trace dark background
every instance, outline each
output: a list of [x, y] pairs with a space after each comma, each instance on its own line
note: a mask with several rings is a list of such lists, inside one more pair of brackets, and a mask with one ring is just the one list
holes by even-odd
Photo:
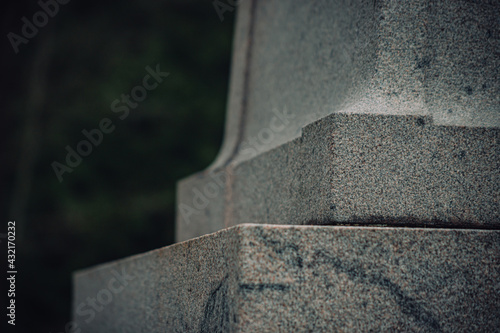
[[[2, 2], [2, 33], [0, 147], [1, 206], [0, 233], [7, 233], [7, 221], [16, 220], [16, 332], [64, 332], [64, 326], [71, 318], [71, 275], [73, 271], [174, 243], [175, 213], [175, 185], [178, 180], [207, 167], [217, 154], [222, 140], [235, 11], [225, 13], [222, 22], [210, 0], [188, 1], [184, 0], [72, 1], [59, 7], [59, 12], [15, 53], [7, 35], [10, 31], [22, 36], [23, 16], [33, 23], [33, 15], [42, 9], [36, 1], [17, 1]], [[102, 118], [110, 118], [115, 126], [114, 132], [103, 135], [103, 141], [70, 173], [64, 173], [62, 183], [58, 180], [52, 166], [54, 160], [65, 165], [68, 144], [73, 150], [84, 137], [81, 130], [97, 129]], [[142, 83], [146, 66], [155, 67], [171, 74], [121, 121], [111, 110], [111, 102]], [[6, 275], [7, 239], [0, 239], [2, 276]], [[0, 289], [2, 328], [6, 323], [6, 284]]]

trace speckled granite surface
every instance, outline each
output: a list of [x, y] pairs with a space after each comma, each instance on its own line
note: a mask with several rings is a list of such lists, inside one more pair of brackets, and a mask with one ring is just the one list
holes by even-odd
[[137, 256], [78, 272], [74, 278], [74, 318], [82, 332], [467, 332], [500, 332], [500, 79], [500, 1], [446, 0], [442, 1], [344, 0], [249, 0], [239, 1], [225, 137], [219, 156], [208, 169], [178, 182], [177, 241], [191, 240]]
[[[366, 332], [498, 332], [500, 327], [500, 231], [472, 230], [311, 226], [241, 225], [220, 232], [76, 273], [74, 280], [74, 318], [83, 333], [140, 332]], [[88, 297], [107, 302], [91, 317]], [[115, 293], [119, 283], [113, 281], [120, 275], [128, 275], [123, 288]], [[112, 285], [114, 289], [111, 301], [103, 296]], [[82, 315], [75, 311], [78, 307], [88, 313]]]
[[[500, 229], [500, 129], [447, 126], [435, 126], [431, 117], [383, 115], [334, 114], [306, 126], [301, 137], [281, 146], [230, 166], [231, 171], [200, 175], [189, 184], [185, 183], [179, 193], [178, 201], [196, 207], [193, 198], [204, 198], [206, 204], [189, 216], [190, 223], [183, 217], [182, 210], [178, 211], [177, 236], [180, 241], [242, 223], [305, 224], [397, 225], [491, 228]], [[215, 196], [208, 195], [213, 187]]]
[[499, 189], [500, 67], [500, 1], [445, 0], [441, 1], [347, 0], [248, 0], [239, 2], [224, 142], [217, 160], [206, 170], [180, 181], [178, 185], [177, 241], [182, 241], [241, 223], [275, 223], [292, 224], [325, 223], [368, 224], [376, 222], [398, 224], [409, 220], [415, 225], [426, 225], [498, 227], [500, 199]]

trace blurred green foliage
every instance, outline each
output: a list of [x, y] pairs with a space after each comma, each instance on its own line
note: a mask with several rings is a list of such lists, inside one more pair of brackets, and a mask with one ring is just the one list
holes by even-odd
[[[175, 185], [178, 180], [207, 167], [216, 156], [222, 139], [229, 71], [234, 14], [226, 14], [224, 22], [220, 21], [210, 1], [73, 1], [61, 7], [59, 13], [26, 45], [20, 45], [20, 53], [15, 56], [7, 37], [3, 43], [2, 118], [2, 186], [5, 198], [1, 201], [2, 221], [17, 220], [19, 226], [18, 255], [18, 329], [28, 332], [63, 332], [65, 322], [70, 321], [71, 273], [75, 270], [167, 245], [174, 242], [175, 201]], [[81, 131], [97, 128], [101, 119], [108, 117], [114, 121], [115, 131], [104, 135], [103, 142], [70, 173], [63, 174], [63, 182], [59, 182], [51, 165], [54, 160], [65, 164], [66, 146], [74, 148], [84, 137]], [[170, 75], [121, 121], [110, 109], [111, 102], [141, 83], [148, 65], [154, 68], [157, 64]], [[34, 0], [3, 5], [3, 33], [21, 31], [21, 16], [30, 17], [40, 9]], [[16, 204], [23, 214], [14, 216]]]

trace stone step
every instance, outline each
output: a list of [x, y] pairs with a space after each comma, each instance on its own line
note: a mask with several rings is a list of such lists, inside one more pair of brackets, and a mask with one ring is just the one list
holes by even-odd
[[395, 331], [442, 332], [496, 332], [500, 326], [500, 230], [410, 228], [270, 225], [243, 224], [211, 234], [132, 257], [77, 272], [74, 277], [74, 321], [82, 333], [143, 332], [342, 332]]
[[303, 224], [399, 225], [444, 226], [454, 228], [489, 228], [500, 229], [500, 186], [500, 129], [435, 125], [431, 117], [358, 114], [331, 114], [303, 128], [301, 137], [270, 150], [231, 164], [223, 169], [197, 174], [178, 183], [177, 240], [181, 241], [242, 223]]

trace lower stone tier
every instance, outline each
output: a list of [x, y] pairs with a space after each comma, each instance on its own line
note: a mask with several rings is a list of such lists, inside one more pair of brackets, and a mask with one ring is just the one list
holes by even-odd
[[75, 273], [74, 280], [73, 328], [92, 333], [107, 332], [323, 332], [341, 331], [346, 332], [390, 331], [439, 332], [500, 332], [500, 231], [484, 230], [311, 226], [255, 225], [244, 224], [160, 249]]

